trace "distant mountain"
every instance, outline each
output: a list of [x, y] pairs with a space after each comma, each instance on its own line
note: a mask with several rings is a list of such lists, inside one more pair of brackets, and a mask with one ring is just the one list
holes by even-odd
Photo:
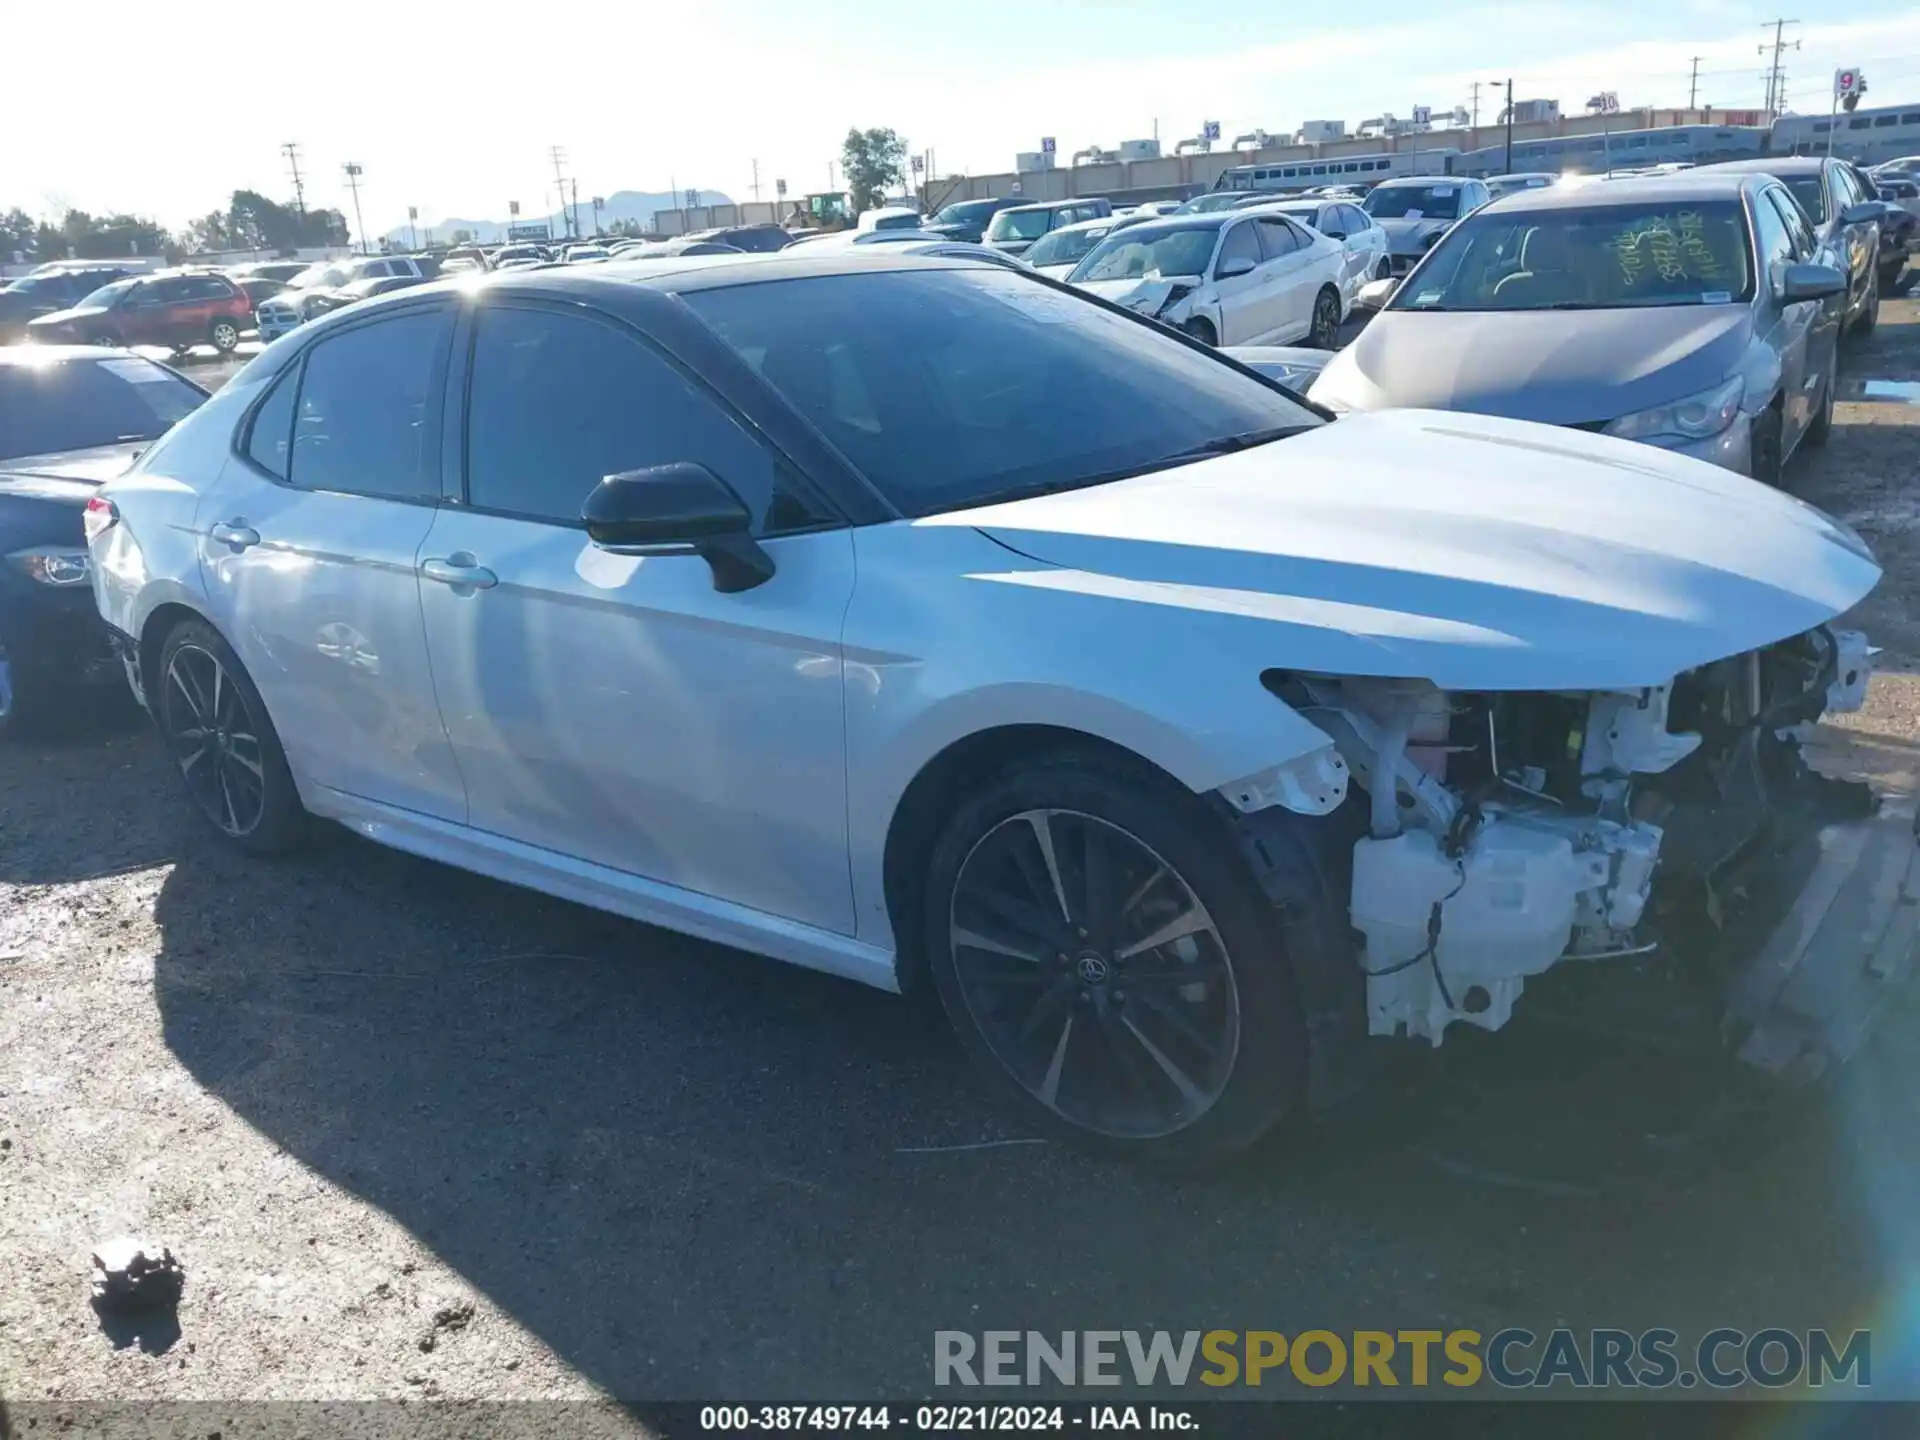
[[[598, 218], [599, 227], [607, 230], [626, 220], [645, 228], [650, 225], [654, 212], [674, 209], [684, 203], [684, 196], [677, 197], [668, 192], [617, 191], [607, 196]], [[456, 230], [470, 231], [476, 242], [486, 244], [502, 242], [507, 238], [507, 219], [442, 218], [430, 227], [433, 240], [444, 244]], [[546, 223], [555, 238], [567, 234], [566, 216], [557, 212], [543, 217], [524, 213], [512, 222], [524, 225]], [[588, 197], [583, 191], [578, 207], [580, 233], [593, 234], [596, 220]], [[403, 225], [390, 229], [383, 237], [392, 248], [405, 249], [410, 245], [410, 227]], [[732, 204], [723, 192], [699, 190], [700, 206]], [[412, 227], [421, 244], [426, 243], [428, 230], [424, 225]]]

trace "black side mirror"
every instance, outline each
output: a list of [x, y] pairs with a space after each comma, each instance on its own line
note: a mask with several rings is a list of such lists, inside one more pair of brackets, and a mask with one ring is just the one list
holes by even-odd
[[680, 462], [606, 476], [584, 501], [580, 514], [592, 542], [615, 553], [646, 555], [698, 554], [708, 562], [716, 590], [730, 594], [752, 588], [771, 578], [776, 571], [771, 556], [750, 536], [751, 514], [735, 492], [702, 464]]

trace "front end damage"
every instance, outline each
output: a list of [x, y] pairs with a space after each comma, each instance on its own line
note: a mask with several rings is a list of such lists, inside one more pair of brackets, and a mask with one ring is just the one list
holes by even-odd
[[1325, 731], [1366, 796], [1365, 832], [1353, 842], [1349, 908], [1369, 1034], [1419, 1036], [1437, 1046], [1455, 1023], [1497, 1031], [1511, 1019], [1529, 981], [1556, 967], [1602, 965], [1645, 956], [1711, 983], [1720, 994], [1720, 1033], [1747, 1062], [1802, 1078], [1850, 1057], [1911, 962], [1920, 907], [1912, 810], [1880, 806], [1866, 785], [1821, 777], [1805, 762], [1801, 742], [1820, 715], [1860, 708], [1872, 657], [1863, 635], [1825, 628], [1683, 674], [1666, 685], [1624, 692], [1447, 692], [1423, 682], [1268, 672], [1268, 687]]

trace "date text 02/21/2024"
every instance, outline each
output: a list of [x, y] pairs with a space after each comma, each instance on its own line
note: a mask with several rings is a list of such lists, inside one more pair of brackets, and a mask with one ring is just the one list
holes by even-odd
[[1199, 1426], [1191, 1411], [1161, 1406], [1109, 1405], [1000, 1405], [934, 1404], [911, 1407], [879, 1405], [717, 1405], [701, 1407], [699, 1423], [703, 1432], [734, 1433], [777, 1431], [887, 1431], [895, 1428], [926, 1434], [1085, 1430], [1192, 1432]]

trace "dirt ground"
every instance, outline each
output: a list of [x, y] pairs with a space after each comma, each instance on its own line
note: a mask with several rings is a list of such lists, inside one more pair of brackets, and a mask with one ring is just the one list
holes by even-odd
[[[1467, 1036], [1369, 1104], [1221, 1179], [1179, 1181], [1107, 1167], [1032, 1140], [995, 1118], [950, 1041], [904, 1002], [386, 852], [339, 832], [302, 857], [265, 865], [227, 855], [194, 828], [154, 738], [110, 715], [61, 742], [0, 749], [0, 1395], [13, 1401], [855, 1397], [927, 1394], [935, 1329], [1423, 1327], [1876, 1327], [1875, 1387], [1920, 1390], [1913, 1354], [1920, 1149], [1920, 1012], [1907, 1007], [1839, 1084], [1800, 1103], [1756, 1110], [1717, 1064], [1520, 1016], [1502, 1036]], [[1827, 735], [1826, 760], [1911, 790], [1920, 767], [1920, 404], [1845, 403], [1830, 447], [1793, 464], [1791, 487], [1859, 528], [1887, 570], [1858, 618], [1887, 649], [1866, 710]], [[87, 1304], [90, 1247], [130, 1229], [172, 1246], [189, 1273], [177, 1324], [106, 1330]], [[1920, 307], [1902, 300], [1847, 358], [1851, 380], [1920, 380]]]

